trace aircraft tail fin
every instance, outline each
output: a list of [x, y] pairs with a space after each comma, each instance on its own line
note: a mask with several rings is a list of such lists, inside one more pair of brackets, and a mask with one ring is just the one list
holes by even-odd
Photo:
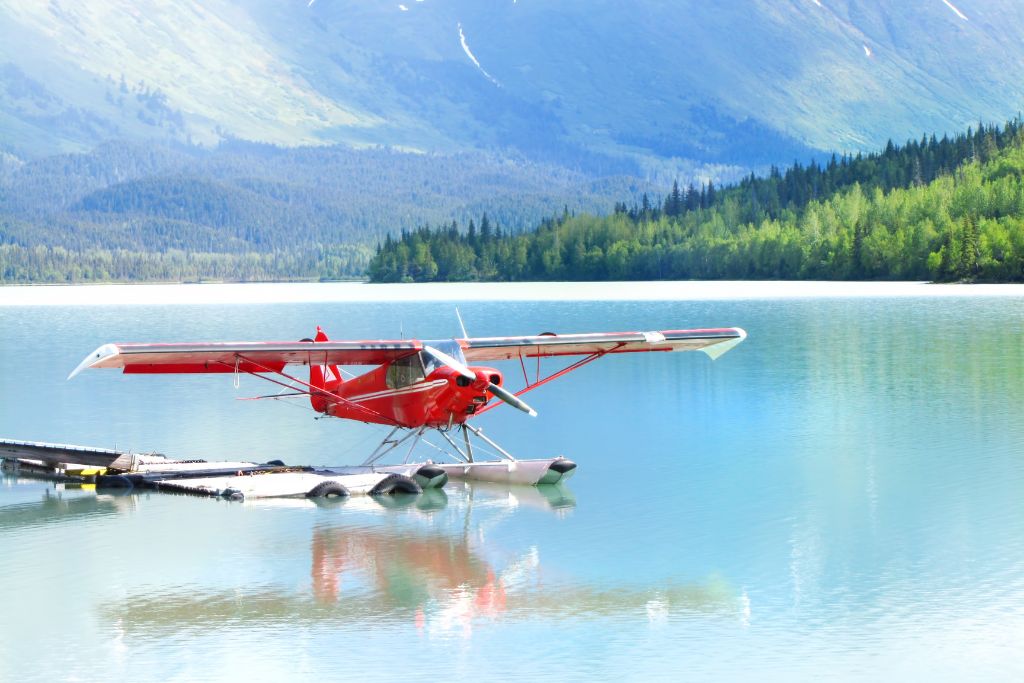
[[[325, 364], [319, 365], [310, 363], [310, 378], [309, 383], [312, 388], [310, 398], [312, 406], [317, 412], [325, 412], [328, 402], [327, 398], [316, 393], [314, 389], [323, 389], [329, 392], [334, 392], [343, 382], [340, 371], [336, 365]], [[318, 326], [314, 342], [321, 342], [328, 341], [328, 335]]]

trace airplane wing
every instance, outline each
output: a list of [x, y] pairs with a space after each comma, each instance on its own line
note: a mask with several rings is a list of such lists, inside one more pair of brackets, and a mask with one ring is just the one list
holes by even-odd
[[739, 328], [706, 329], [611, 333], [566, 334], [545, 334], [534, 336], [477, 338], [459, 340], [466, 358], [469, 362], [503, 360], [524, 357], [539, 357], [661, 351], [703, 351], [714, 360], [747, 338], [746, 332]]
[[370, 341], [280, 342], [168, 343], [114, 343], [101, 346], [83, 360], [67, 378], [71, 379], [86, 368], [123, 368], [124, 373], [187, 373], [280, 372], [287, 364], [378, 365], [421, 351], [422, 343], [412, 340], [376, 340]]
[[[287, 364], [322, 365], [378, 365], [422, 351], [423, 343], [415, 340], [371, 340], [367, 341], [170, 343], [114, 343], [101, 346], [83, 360], [67, 378], [72, 378], [86, 368], [121, 368], [128, 374], [185, 373], [281, 372]], [[512, 359], [521, 357], [585, 355], [604, 353], [701, 350], [714, 359], [744, 340], [746, 333], [739, 328], [648, 332], [603, 333], [457, 339], [468, 362]]]

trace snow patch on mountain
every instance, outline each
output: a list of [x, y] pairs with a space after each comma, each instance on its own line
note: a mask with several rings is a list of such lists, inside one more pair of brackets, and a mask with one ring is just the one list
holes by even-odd
[[949, 8], [961, 19], [965, 21], [969, 20], [967, 16], [958, 8], [954, 5], [948, 0], [943, 0], [944, 4]]
[[500, 87], [500, 83], [485, 70], [469, 48], [467, 40], [465, 36], [461, 22], [458, 22], [458, 31], [461, 45], [465, 53], [482, 74], [495, 85]]

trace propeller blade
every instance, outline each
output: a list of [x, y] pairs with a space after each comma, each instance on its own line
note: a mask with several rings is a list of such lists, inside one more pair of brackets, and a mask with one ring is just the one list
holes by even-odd
[[526, 413], [532, 417], [537, 417], [537, 412], [517, 396], [500, 386], [490, 382], [488, 390], [493, 394], [506, 403]]
[[[469, 367], [447, 354], [425, 344], [421, 350], [468, 379], [477, 380], [477, 375]], [[517, 396], [496, 384], [489, 383], [488, 390], [504, 402], [534, 417], [538, 416], [537, 412]]]
[[469, 367], [447, 354], [426, 344], [421, 350], [445, 365], [455, 370], [464, 377], [471, 380], [476, 380], [477, 376]]

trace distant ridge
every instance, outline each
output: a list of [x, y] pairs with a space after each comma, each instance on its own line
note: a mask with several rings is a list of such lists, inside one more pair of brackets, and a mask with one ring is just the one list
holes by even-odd
[[428, 0], [403, 4], [360, 0], [317, 1], [232, 0], [28, 2], [0, 0], [0, 147], [24, 160], [66, 151], [90, 152], [101, 141], [119, 140], [211, 145], [233, 138], [284, 146], [376, 146], [445, 154], [470, 150], [517, 154], [602, 175], [629, 167], [652, 181], [728, 176], [720, 167], [753, 168], [808, 158], [815, 152], [867, 151], [923, 131], [955, 132], [978, 120], [1006, 120], [1024, 104], [1024, 6], [1016, 0], [968, 0], [895, 3], [884, 0], [751, 0], [741, 3], [641, 0], [625, 3]]

